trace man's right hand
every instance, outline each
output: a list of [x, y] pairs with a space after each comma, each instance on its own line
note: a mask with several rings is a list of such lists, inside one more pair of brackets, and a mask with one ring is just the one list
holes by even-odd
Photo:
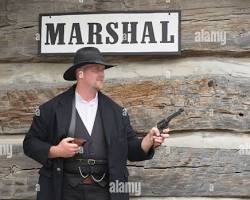
[[76, 144], [75, 143], [71, 143], [74, 139], [75, 138], [68, 137], [61, 140], [61, 141], [58, 145], [54, 146], [53, 146], [50, 148], [48, 157], [51, 158], [55, 158], [60, 157], [67, 158], [72, 157], [78, 152], [80, 147]]

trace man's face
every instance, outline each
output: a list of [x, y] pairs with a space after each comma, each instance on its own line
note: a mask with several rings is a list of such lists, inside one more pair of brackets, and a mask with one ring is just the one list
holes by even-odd
[[[77, 74], [78, 78], [78, 82], [82, 82], [79, 84], [84, 84], [97, 90], [99, 90], [102, 88], [104, 79], [104, 72], [105, 66], [100, 64], [88, 64], [81, 68], [80, 68]], [[81, 77], [82, 75], [82, 78], [79, 78], [79, 76]]]

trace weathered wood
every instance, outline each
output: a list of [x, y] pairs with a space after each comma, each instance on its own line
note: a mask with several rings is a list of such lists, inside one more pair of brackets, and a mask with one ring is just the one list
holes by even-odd
[[[202, 77], [195, 76], [186, 78], [174, 79], [165, 79], [161, 77], [148, 80], [145, 78], [139, 81], [135, 80], [115, 80], [111, 80], [107, 82], [104, 92], [119, 103], [127, 108], [130, 115], [132, 124], [136, 132], [143, 134], [160, 120], [175, 111], [182, 106], [186, 112], [171, 122], [171, 129], [178, 131], [193, 131], [206, 130], [215, 131], [220, 130], [236, 132], [249, 132], [250, 128], [249, 107], [250, 95], [249, 78], [237, 78], [225, 75], [221, 76], [211, 75]], [[31, 122], [33, 114], [38, 105], [42, 103], [65, 90], [67, 87], [53, 86], [49, 88], [17, 89], [13, 90], [1, 91], [0, 101], [3, 105], [0, 108], [0, 134], [15, 134], [26, 133]]]
[[38, 171], [41, 165], [35, 161], [25, 156], [23, 152], [22, 145], [18, 144], [1, 144], [0, 146], [2, 155], [0, 157], [1, 162], [0, 163], [0, 199], [34, 199], [35, 195], [35, 192], [37, 188], [36, 184], [38, 183]]
[[27, 132], [31, 122], [33, 116], [35, 112], [38, 107], [40, 101], [44, 102], [48, 100], [48, 97], [52, 97], [61, 92], [62, 92], [62, 88], [55, 88], [51, 90], [43, 89], [42, 90], [38, 89], [32, 89], [20, 91], [19, 90], [5, 91], [5, 90], [0, 92], [1, 105], [0, 108], [1, 112], [0, 116], [1, 124], [1, 128], [0, 132], [4, 133], [4, 132], [12, 134], [18, 134]]
[[33, 169], [35, 170], [21, 170], [5, 177], [4, 178], [0, 178], [1, 182], [0, 183], [0, 199], [22, 199], [26, 200], [31, 199], [35, 199], [36, 189], [40, 187], [38, 185], [37, 187], [38, 179], [38, 170]]
[[155, 157], [152, 161], [145, 161], [144, 164], [140, 163], [136, 167], [130, 168], [131, 175], [130, 177], [130, 181], [141, 181], [143, 176], [142, 189], [142, 194], [146, 196], [205, 196], [238, 197], [249, 197], [250, 191], [246, 189], [250, 186], [250, 172], [249, 163], [250, 159], [249, 155], [250, 151], [248, 149], [248, 155], [241, 155], [237, 149], [233, 150], [229, 150], [197, 148], [176, 148], [172, 147], [169, 149], [160, 148]]
[[[67, 61], [71, 61], [71, 57], [41, 57], [37, 55], [38, 51], [36, 38], [35, 34], [38, 33], [38, 13], [84, 12], [113, 11], [150, 10], [180, 9], [182, 12], [182, 23], [181, 25], [182, 47], [184, 54], [188, 56], [197, 54], [216, 55], [221, 54], [226, 55], [245, 56], [249, 57], [250, 46], [250, 34], [248, 28], [250, 24], [249, 9], [250, 11], [250, 2], [245, 0], [233, 1], [229, 0], [219, 2], [215, 0], [208, 1], [196, 0], [173, 0], [169, 1], [161, 0], [132, 0], [124, 1], [120, 0], [98, 1], [77, 1], [60, 0], [52, 1], [46, 0], [42, 1], [28, 0], [24, 2], [20, 0], [11, 1], [5, 0], [0, 1], [0, 62], [19, 61], [33, 61], [37, 62], [44, 61], [62, 62], [62, 60]], [[222, 45], [220, 42], [195, 42], [195, 33], [203, 31], [213, 32], [212, 31], [226, 32], [226, 44]], [[127, 57], [109, 57], [113, 60], [127, 59]], [[144, 57], [144, 59], [150, 59], [153, 57]]]
[[[42, 1], [32, 0], [20, 1], [0, 0], [0, 7], [0, 74], [0, 134], [8, 136], [10, 134], [23, 134], [27, 132], [33, 115], [37, 106], [69, 87], [69, 83], [61, 82], [61, 74], [72, 62], [72, 57], [43, 57], [37, 55], [37, 42], [34, 35], [38, 32], [38, 13], [73, 12], [82, 12], [180, 9], [182, 13], [181, 31], [183, 56], [208, 55], [213, 57], [202, 60], [197, 58], [189, 58], [194, 61], [198, 60], [199, 64], [185, 59], [173, 59], [167, 56], [114, 56], [107, 57], [108, 61], [120, 64], [126, 77], [121, 78], [117, 77], [117, 70], [113, 74], [103, 91], [128, 109], [133, 126], [138, 134], [143, 135], [160, 119], [181, 107], [185, 107], [185, 113], [171, 123], [171, 129], [180, 137], [185, 136], [189, 133], [208, 133], [205, 137], [217, 136], [221, 133], [228, 133], [243, 137], [240, 133], [249, 133], [250, 78], [249, 61], [235, 60], [228, 58], [214, 62], [216, 56], [229, 56], [250, 57], [250, 34], [249, 30], [250, 22], [250, 1], [242, 0], [235, 1], [229, 0], [225, 1], [179, 0], [143, 0], [111, 0], [105, 1], [57, 0], [53, 1], [47, 0]], [[133, 163], [129, 162], [130, 181], [138, 181], [142, 183], [142, 198], [153, 197], [153, 198], [178, 196], [186, 198], [199, 196], [224, 197], [250, 197], [249, 186], [250, 186], [249, 149], [245, 151], [249, 154], [242, 155], [237, 149], [222, 149], [192, 148], [163, 146], [157, 151], [153, 160]], [[24, 156], [21, 145], [13, 145], [13, 154], [11, 158], [6, 158], [7, 155], [0, 155], [0, 199], [34, 199], [40, 164]], [[226, 44], [199, 42], [195, 41], [195, 34], [202, 31], [219, 31], [226, 34]], [[127, 65], [133, 66], [137, 69], [143, 66], [144, 73], [140, 73], [136, 70], [127, 72]], [[203, 70], [204, 66], [208, 67], [207, 71], [210, 75], [196, 73]], [[223, 65], [229, 65], [228, 69], [220, 73]], [[53, 67], [49, 67], [49, 62], [53, 62]], [[179, 73], [190, 70], [188, 74]], [[4, 144], [0, 144], [0, 148], [4, 148]], [[172, 66], [169, 70], [165, 65]], [[149, 77], [147, 73], [155, 74]], [[32, 67], [38, 70], [31, 71]], [[194, 64], [198, 70], [193, 69]]]
[[[184, 197], [207, 196], [215, 197], [219, 196], [224, 197], [250, 197], [250, 191], [247, 189], [250, 185], [250, 149], [247, 154], [243, 154], [237, 149], [217, 149], [195, 148], [169, 147], [163, 146], [158, 148], [153, 159], [141, 162], [128, 162], [130, 176], [129, 180], [132, 182], [141, 182], [141, 196], [147, 197], [151, 196], [156, 197], [163, 196], [168, 197], [175, 196]], [[22, 145], [13, 145], [13, 153], [11, 158], [6, 158], [6, 154], [1, 156], [0, 169], [0, 199], [30, 199], [34, 198], [38, 175], [39, 164], [23, 155], [22, 149]]]

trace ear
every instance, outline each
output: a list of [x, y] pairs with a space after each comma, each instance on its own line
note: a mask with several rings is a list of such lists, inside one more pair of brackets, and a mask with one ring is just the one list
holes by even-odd
[[84, 75], [83, 71], [79, 71], [78, 75], [79, 74], [78, 76], [81, 80], [84, 76]]

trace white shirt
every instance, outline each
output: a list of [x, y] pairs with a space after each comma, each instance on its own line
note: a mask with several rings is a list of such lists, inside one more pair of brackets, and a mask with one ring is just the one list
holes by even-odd
[[94, 123], [96, 116], [98, 104], [98, 94], [97, 92], [95, 98], [88, 102], [81, 97], [76, 91], [75, 93], [75, 105], [79, 115], [87, 130], [90, 135], [91, 135], [94, 124]]

